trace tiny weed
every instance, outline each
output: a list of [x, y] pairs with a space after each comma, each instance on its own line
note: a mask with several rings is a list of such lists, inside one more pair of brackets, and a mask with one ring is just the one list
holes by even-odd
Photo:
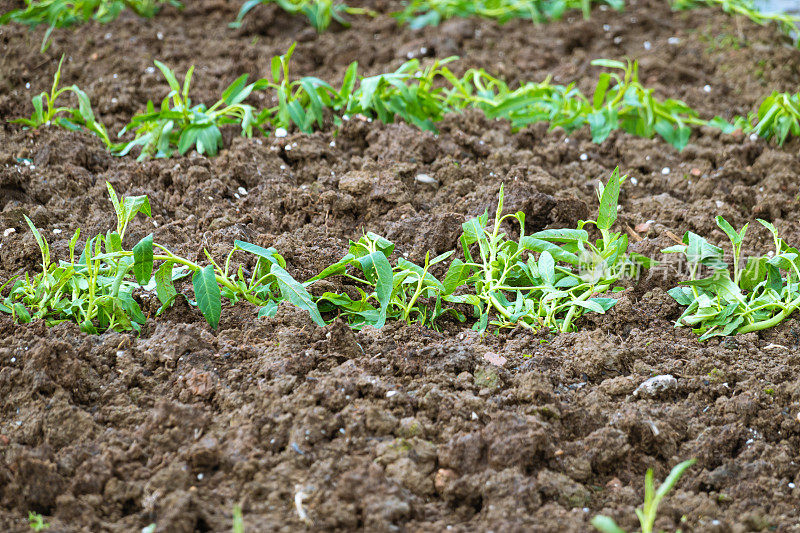
[[[641, 533], [652, 533], [657, 515], [658, 506], [665, 496], [672, 490], [686, 470], [696, 462], [695, 458], [676, 465], [656, 491], [653, 470], [648, 468], [645, 478], [645, 497], [643, 506], [635, 510], [640, 523]], [[592, 525], [602, 533], [625, 533], [612, 518], [598, 514], [591, 521]]]
[[669, 0], [671, 5], [674, 10], [681, 10], [694, 9], [702, 7], [715, 7], [720, 8], [725, 12], [734, 15], [738, 15], [746, 17], [756, 24], [763, 25], [775, 22], [785, 34], [792, 36], [797, 34], [799, 29], [800, 17], [794, 15], [782, 13], [766, 13], [759, 10], [753, 0]]

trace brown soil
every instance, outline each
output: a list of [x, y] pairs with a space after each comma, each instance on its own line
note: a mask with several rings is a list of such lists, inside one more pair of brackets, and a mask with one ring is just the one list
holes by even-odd
[[[634, 530], [645, 470], [653, 467], [659, 480], [681, 459], [699, 459], [662, 506], [658, 528], [708, 532], [800, 531], [800, 324], [792, 319], [771, 331], [700, 343], [688, 330], [672, 328], [680, 309], [665, 292], [677, 281], [676, 272], [660, 271], [626, 290], [611, 313], [582, 320], [581, 332], [555, 336], [517, 331], [479, 337], [466, 325], [446, 324], [444, 333], [398, 324], [354, 333], [340, 322], [317, 328], [304, 313], [285, 305], [275, 318], [258, 320], [246, 305], [225, 309], [218, 332], [210, 331], [197, 310], [183, 304], [148, 324], [141, 336], [113, 333], [90, 337], [73, 326], [17, 325], [0, 316], [0, 531], [27, 531], [27, 511], [43, 512], [54, 531], [137, 531], [155, 521], [158, 531], [229, 531], [233, 504], [241, 503], [248, 531], [344, 530], [397, 531], [588, 531], [590, 518], [601, 511]], [[340, 131], [248, 141], [229, 134], [226, 149], [214, 160], [196, 155], [142, 163], [112, 157], [88, 134], [0, 125], [0, 229], [16, 229], [0, 238], [0, 280], [37, 265], [38, 250], [21, 217], [27, 213], [61, 254], [76, 226], [88, 233], [106, 231], [114, 214], [104, 192], [106, 179], [125, 194], [149, 194], [155, 217], [132, 224], [131, 243], [154, 230], [156, 239], [191, 257], [204, 245], [219, 256], [238, 238], [279, 248], [295, 277], [305, 279], [342, 254], [347, 241], [365, 229], [385, 235], [413, 259], [455, 247], [461, 221], [493, 206], [500, 184], [505, 182], [508, 208], [524, 210], [531, 229], [571, 226], [597, 208], [593, 187], [617, 165], [638, 181], [625, 184], [619, 222], [630, 227], [653, 220], [634, 249], [652, 255], [671, 243], [667, 234], [693, 230], [722, 243], [712, 215], [720, 213], [737, 226], [758, 217], [772, 220], [791, 242], [800, 243], [797, 141], [778, 149], [764, 142], [702, 130], [681, 154], [661, 142], [617, 134], [596, 146], [585, 131], [568, 136], [539, 125], [513, 135], [506, 124], [468, 113], [446, 118], [438, 136], [406, 126], [350, 121]], [[59, 56], [66, 52], [63, 82], [83, 87], [112, 132], [166, 88], [151, 60], [158, 57], [181, 73], [196, 63], [194, 101], [210, 101], [239, 74], [266, 75], [268, 58], [298, 41], [293, 73], [337, 80], [353, 59], [369, 74], [395, 69], [410, 55], [461, 56], [457, 69], [480, 65], [511, 80], [541, 80], [549, 73], [590, 91], [597, 71], [588, 62], [599, 57], [640, 59], [642, 79], [662, 96], [681, 97], [705, 115], [747, 113], [766, 92], [798, 88], [800, 56], [775, 29], [757, 27], [708, 10], [673, 15], [660, 0], [640, 1], [623, 14], [596, 9], [590, 21], [570, 20], [545, 26], [454, 20], [418, 32], [398, 28], [390, 18], [362, 19], [318, 36], [302, 18], [290, 18], [273, 8], [259, 7], [240, 30], [227, 29], [240, 3], [202, 0], [144, 22], [128, 14], [111, 24], [57, 32], [46, 56], [37, 52], [43, 30], [0, 28], [0, 119], [31, 114], [30, 96], [48, 88]], [[678, 385], [656, 397], [633, 396], [636, 386], [656, 374], [672, 374]], [[766, 249], [767, 234], [751, 225], [751, 249]], [[437, 179], [436, 187], [414, 182], [421, 171]], [[501, 368], [486, 361], [491, 352], [508, 358]], [[385, 12], [398, 4], [378, 1], [371, 6]], [[297, 514], [296, 501], [308, 515], [308, 525]], [[0, 1], [2, 11], [22, 2]]]

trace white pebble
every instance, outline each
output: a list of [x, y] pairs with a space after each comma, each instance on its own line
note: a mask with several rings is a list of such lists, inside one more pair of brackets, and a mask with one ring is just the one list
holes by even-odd
[[52, 230], [54, 234], [58, 234], [62, 233], [62, 230], [57, 228]]
[[588, 155], [585, 153], [583, 153], [579, 156], [581, 161], [587, 161], [588, 159]]
[[677, 37], [672, 37], [668, 38], [668, 44], [676, 45], [680, 43], [680, 39]]
[[200, 473], [197, 475], [197, 479], [199, 480], [202, 480], [204, 476], [202, 473]]
[[280, 127], [276, 129], [274, 133], [275, 137], [281, 138], [285, 137], [289, 134], [288, 133], [286, 129], [282, 127]]
[[606, 32], [610, 31], [611, 28], [609, 24], [604, 24], [603, 26], [603, 30]]
[[631, 184], [635, 186], [638, 185], [638, 179], [634, 177], [633, 176], [630, 180]]
[[654, 376], [643, 382], [633, 393], [634, 396], [646, 395], [649, 396], [654, 396], [663, 391], [677, 388], [677, 380], [671, 374]]
[[284, 148], [287, 152], [288, 151], [292, 150], [292, 145], [287, 144]]
[[664, 167], [661, 172], [664, 175], [668, 175], [670, 172], [671, 171], [669, 167]]
[[335, 141], [333, 139], [329, 144], [330, 147], [335, 147], [336, 145]]
[[796, 487], [795, 483], [791, 482], [790, 483], [789, 481], [788, 486], [790, 489], [794, 489]]
[[707, 93], [710, 93], [712, 89], [710, 85], [707, 84], [703, 87], [703, 91]]
[[243, 196], [248, 194], [248, 192], [245, 188], [240, 186], [237, 190], [239, 194]]
[[434, 178], [432, 177], [427, 174], [421, 173], [423, 174], [419, 174], [415, 177], [415, 181], [425, 184], [436, 184], [439, 182]]
[[390, 398], [396, 395], [397, 393], [397, 391], [393, 390], [391, 391], [387, 391], [386, 396], [386, 398]]
[[16, 358], [14, 357], [13, 356], [10, 360], [11, 363], [15, 363], [16, 362]]
[[758, 140], [758, 136], [756, 133], [752, 133], [749, 138], [751, 142], [754, 142]]
[[472, 421], [473, 420], [478, 420], [479, 418], [477, 414], [473, 411], [471, 414]]
[[646, 50], [650, 50], [652, 47], [651, 43], [649, 41], [645, 41], [643, 44], [644, 49]]
[[6, 228], [8, 229], [4, 230], [3, 235], [5, 237], [7, 237], [12, 234], [16, 232], [16, 229], [14, 228]]
[[26, 89], [30, 89], [31, 84], [29, 83], [31, 82], [26, 82]]
[[568, 144], [570, 141], [570, 140], [568, 137], [564, 139], [564, 143]]
[[164, 35], [163, 34], [162, 32], [158, 32], [157, 35], [158, 40], [163, 40]]
[[287, 169], [286, 168], [286, 166], [282, 164], [281, 166], [280, 164], [280, 169], [283, 170]]
[[615, 36], [613, 40], [614, 44], [620, 44], [622, 41], [622, 37], [618, 36], [616, 38]]

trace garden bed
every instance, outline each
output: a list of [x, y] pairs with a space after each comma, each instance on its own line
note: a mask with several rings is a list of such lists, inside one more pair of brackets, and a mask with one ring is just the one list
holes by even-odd
[[[438, 330], [398, 322], [354, 332], [340, 320], [319, 328], [304, 311], [283, 303], [274, 317], [257, 318], [251, 304], [225, 305], [217, 331], [183, 298], [156, 319], [156, 299], [137, 293], [148, 320], [141, 333], [85, 334], [74, 324], [17, 323], [0, 313], [0, 530], [27, 531], [27, 511], [42, 513], [55, 531], [138, 531], [154, 522], [158, 531], [228, 531], [238, 503], [249, 531], [343, 530], [396, 531], [586, 531], [599, 512], [633, 531], [647, 468], [661, 480], [680, 460], [698, 458], [661, 507], [657, 527], [687, 531], [791, 531], [800, 521], [800, 324], [793, 317], [771, 330], [699, 342], [690, 329], [672, 327], [683, 309], [665, 292], [684, 279], [674, 267], [659, 267], [628, 283], [610, 312], [581, 317], [577, 332], [555, 334], [518, 329], [478, 334], [466, 323], [444, 318]], [[539, 123], [512, 134], [508, 124], [473, 110], [445, 117], [436, 135], [405, 124], [384, 124], [351, 116], [339, 129], [246, 139], [224, 130], [225, 148], [214, 159], [199, 155], [144, 161], [113, 156], [89, 133], [0, 125], [0, 283], [23, 270], [37, 272], [39, 249], [22, 216], [27, 214], [50, 242], [53, 256], [64, 258], [75, 227], [93, 236], [114, 226], [105, 181], [126, 195], [147, 194], [154, 217], [134, 219], [128, 230], [132, 243], [149, 234], [191, 260], [203, 260], [202, 248], [222, 258], [235, 239], [277, 248], [295, 279], [307, 279], [346, 254], [348, 241], [368, 230], [394, 241], [397, 255], [421, 264], [426, 256], [457, 248], [463, 221], [495, 208], [501, 183], [505, 187], [505, 211], [524, 211], [529, 231], [573, 226], [597, 212], [596, 188], [617, 166], [632, 178], [623, 184], [617, 229], [629, 232], [632, 250], [659, 260], [675, 238], [691, 230], [722, 246], [728, 241], [713, 219], [721, 214], [737, 228], [759, 217], [773, 222], [789, 243], [800, 244], [799, 141], [783, 145], [700, 127], [681, 153], [659, 139], [643, 139], [618, 131], [597, 145], [586, 128], [569, 134]], [[780, 32], [709, 10], [674, 13], [659, 0], [638, 1], [623, 13], [596, 8], [587, 22], [578, 14], [547, 25], [454, 19], [421, 31], [398, 27], [391, 17], [357, 18], [349, 29], [335, 24], [322, 34], [273, 7], [260, 7], [232, 30], [239, 3], [202, 0], [143, 21], [126, 12], [116, 22], [54, 32], [50, 50], [38, 53], [43, 31], [0, 26], [0, 118], [29, 117], [31, 96], [47, 89], [63, 52], [62, 85], [79, 84], [113, 133], [168, 89], [152, 60], [162, 61], [181, 74], [196, 64], [193, 99], [211, 102], [239, 75], [266, 76], [270, 59], [298, 41], [291, 72], [337, 81], [353, 60], [366, 75], [392, 71], [409, 58], [461, 56], [451, 67], [456, 73], [478, 66], [509, 81], [554, 79], [592, 94], [598, 71], [591, 59], [639, 59], [641, 81], [663, 98], [681, 98], [704, 116], [746, 114], [772, 91], [797, 91], [800, 54]], [[745, 252], [765, 253], [773, 239], [765, 229], [752, 223]], [[676, 381], [653, 395], [634, 392], [648, 377], [670, 374]], [[400, 4], [377, 1], [368, 7], [386, 13]]]

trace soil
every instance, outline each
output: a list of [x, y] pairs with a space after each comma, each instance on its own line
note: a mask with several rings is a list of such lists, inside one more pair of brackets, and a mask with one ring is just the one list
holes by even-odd
[[[555, 335], [514, 330], [479, 336], [467, 324], [445, 323], [441, 332], [396, 323], [355, 333], [340, 321], [317, 328], [304, 312], [283, 304], [275, 318], [257, 319], [251, 306], [226, 307], [216, 332], [183, 300], [159, 319], [150, 319], [142, 334], [85, 335], [74, 325], [15, 324], [0, 315], [0, 531], [28, 531], [27, 511], [43, 513], [54, 532], [138, 531], [153, 522], [159, 532], [230, 531], [233, 505], [241, 504], [247, 531], [590, 531], [590, 517], [603, 512], [633, 531], [647, 468], [661, 480], [679, 460], [699, 459], [661, 506], [657, 529], [712, 532], [800, 531], [800, 323], [794, 318], [769, 331], [699, 343], [690, 330], [672, 327], [681, 309], [665, 292], [681, 278], [673, 268], [660, 268], [629, 286], [612, 312], [582, 319], [579, 332]], [[31, 114], [30, 96], [48, 88], [60, 55], [67, 54], [62, 80], [84, 88], [112, 133], [167, 89], [151, 61], [157, 57], [181, 73], [195, 63], [193, 100], [211, 102], [239, 73], [266, 76], [269, 58], [298, 40], [292, 73], [336, 81], [354, 59], [369, 75], [394, 69], [409, 57], [460, 56], [456, 70], [478, 66], [509, 79], [571, 81], [590, 92], [597, 72], [588, 62], [598, 57], [639, 59], [643, 81], [661, 97], [681, 97], [705, 116], [745, 114], [770, 91], [798, 89], [800, 54], [779, 32], [709, 10], [673, 14], [662, 0], [638, 1], [623, 14], [595, 8], [590, 22], [576, 17], [544, 26], [459, 19], [419, 31], [398, 28], [391, 18], [361, 19], [318, 35], [307, 24], [272, 7], [254, 9], [241, 29], [229, 29], [240, 3], [200, 0], [145, 21], [126, 13], [113, 23], [56, 31], [46, 55], [37, 51], [44, 30], [0, 27], [0, 280], [36, 267], [40, 254], [21, 216], [27, 213], [50, 241], [57, 258], [74, 230], [105, 232], [114, 218], [104, 181], [127, 194], [148, 194], [154, 217], [133, 222], [127, 238], [133, 243], [149, 232], [179, 253], [200, 257], [201, 245], [221, 257], [237, 237], [279, 249], [295, 278], [306, 279], [331, 262], [365, 229], [389, 237], [412, 261], [456, 247], [461, 221], [493, 207], [501, 183], [505, 183], [507, 210], [525, 210], [529, 230], [573, 226], [596, 209], [595, 185], [618, 165], [632, 177], [621, 194], [620, 228], [637, 228], [632, 249], [658, 258], [673, 236], [691, 230], [723, 243], [712, 216], [722, 214], [737, 227], [758, 217], [772, 221], [790, 242], [800, 243], [797, 140], [780, 148], [760, 140], [702, 129], [681, 153], [662, 142], [616, 133], [597, 146], [585, 130], [569, 135], [539, 124], [517, 133], [474, 112], [445, 118], [437, 136], [406, 125], [349, 120], [340, 130], [248, 140], [226, 133], [226, 147], [216, 159], [196, 155], [146, 162], [109, 156], [95, 137], [47, 128], [28, 132], [4, 120]], [[652, 395], [633, 393], [643, 381], [663, 373], [675, 377], [672, 386]], [[749, 251], [767, 251], [771, 238], [754, 223], [748, 235]], [[394, 1], [368, 4], [383, 13], [400, 7]], [[414, 181], [419, 172], [435, 178], [435, 185]], [[23, 3], [0, 1], [2, 12]]]

